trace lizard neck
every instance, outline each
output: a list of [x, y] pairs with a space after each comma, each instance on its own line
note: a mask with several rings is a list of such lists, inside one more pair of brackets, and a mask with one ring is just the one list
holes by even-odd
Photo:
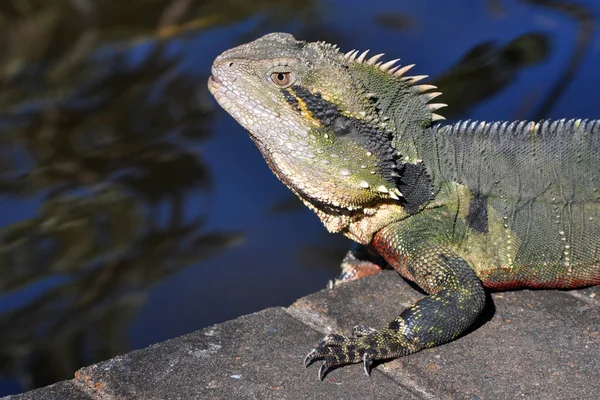
[[315, 212], [327, 230], [332, 233], [341, 233], [353, 241], [363, 244], [369, 244], [377, 232], [384, 227], [394, 222], [405, 218], [410, 215], [405, 207], [393, 199], [385, 200], [378, 200], [353, 209], [346, 208], [325, 203], [309, 197], [304, 193], [296, 189], [295, 185], [277, 167], [270, 157], [265, 157], [268, 165], [272, 172], [310, 209]]
[[409, 216], [405, 208], [397, 203], [390, 201], [384, 203], [380, 202], [351, 211], [338, 209], [329, 209], [326, 207], [318, 206], [304, 199], [300, 196], [306, 206], [314, 211], [321, 220], [328, 231], [332, 233], [341, 233], [353, 241], [366, 245], [370, 243], [377, 232], [392, 223], [403, 219]]

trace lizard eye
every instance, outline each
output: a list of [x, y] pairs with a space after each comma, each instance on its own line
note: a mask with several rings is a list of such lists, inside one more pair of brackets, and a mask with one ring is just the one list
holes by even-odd
[[273, 72], [270, 77], [271, 80], [276, 86], [284, 88], [292, 84], [292, 76], [290, 72]]

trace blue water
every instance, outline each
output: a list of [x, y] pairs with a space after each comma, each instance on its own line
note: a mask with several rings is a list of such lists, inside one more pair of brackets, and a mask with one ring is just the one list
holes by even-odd
[[[13, 119], [18, 110], [32, 109], [34, 115], [45, 115], [30, 102], [3, 104], [0, 127], [0, 151], [27, 172], [35, 171], [46, 178], [16, 190], [0, 190], [0, 218], [2, 242], [14, 244], [14, 224], [32, 224], [36, 229], [22, 231], [17, 237], [31, 245], [22, 253], [3, 252], [0, 285], [0, 396], [70, 378], [77, 368], [270, 306], [287, 306], [300, 297], [320, 289], [337, 273], [337, 266], [349, 241], [326, 233], [315, 215], [292, 202], [290, 192], [274, 177], [244, 130], [219, 108], [205, 90], [212, 60], [223, 50], [275, 30], [288, 31], [301, 38], [334, 40], [345, 50], [370, 48], [374, 53], [385, 52], [388, 59], [401, 57], [404, 64], [416, 63], [415, 73], [441, 77], [477, 45], [491, 41], [490, 55], [467, 64], [469, 72], [492, 63], [498, 71], [481, 79], [476, 89], [504, 76], [501, 87], [476, 100], [463, 95], [465, 110], [451, 117], [496, 120], [534, 117], [565, 71], [578, 44], [578, 22], [563, 10], [521, 1], [428, 1], [289, 1], [282, 8], [258, 2], [241, 16], [181, 32], [160, 41], [153, 36], [153, 25], [143, 32], [109, 35], [89, 56], [90, 65], [108, 65], [120, 54], [123, 68], [133, 69], [135, 74], [119, 81], [108, 105], [77, 114], [81, 120], [64, 122], [81, 139], [80, 153], [61, 150], [58, 139], [49, 142], [55, 158], [44, 158], [48, 145], [30, 138], [31, 132], [46, 133], [31, 115], [20, 117], [33, 128], [23, 131]], [[566, 87], [543, 118], [599, 118], [600, 35], [595, 29], [585, 44], [585, 56]], [[531, 66], [514, 65], [497, 56], [510, 41], [532, 32], [540, 33], [549, 43], [547, 54]], [[65, 195], [96, 202], [81, 211], [71, 204], [54, 219], [35, 219], [39, 214], [53, 216], [54, 211], [43, 211], [57, 188]], [[106, 187], [119, 193], [114, 203], [121, 213], [111, 214], [88, 228], [75, 228], [108, 211], [100, 194]], [[147, 73], [143, 62], [158, 44], [165, 46], [162, 59], [173, 64], [159, 72]], [[81, 162], [81, 153], [90, 158], [116, 135], [119, 145], [98, 162]], [[196, 21], [221, 8], [225, 14], [231, 7], [227, 1], [182, 17], [182, 21]], [[24, 91], [33, 84], [39, 92], [49, 90], [49, 79], [22, 79], [16, 86]], [[35, 167], [51, 165], [57, 157], [63, 166], [75, 165], [72, 172], [50, 174]], [[145, 95], [119, 103], [116, 99], [141, 85], [151, 86]], [[146, 158], [136, 159], [136, 148], [157, 142], [163, 146]], [[171, 95], [182, 98], [156, 110], [149, 105], [137, 109], [138, 102], [165, 102]], [[600, 3], [592, 0], [577, 2], [592, 15], [600, 15]], [[165, 82], [180, 77], [187, 79], [178, 92], [164, 90]], [[212, 253], [225, 239], [210, 241], [201, 235], [216, 233], [227, 236], [230, 244]], [[0, 163], [0, 175], [12, 181], [16, 172]], [[122, 234], [121, 246], [98, 245]], [[76, 93], [86, 86], [87, 78], [68, 86]], [[126, 157], [117, 152], [129, 143], [137, 143]], [[188, 160], [174, 167], [160, 167], [166, 160]], [[65, 223], [50, 234], [44, 233], [57, 219]], [[72, 253], [62, 264], [55, 261], [71, 249]], [[95, 251], [78, 256], [75, 250], [91, 248]], [[189, 112], [200, 104], [202, 117]], [[114, 222], [116, 228], [103, 228], [103, 221]], [[23, 276], [17, 284], [4, 284], [17, 276]], [[198, 180], [186, 172], [198, 168]], [[72, 104], [89, 104], [77, 97]], [[143, 179], [144, 184], [131, 184], [134, 179]], [[115, 75], [115, 68], [101, 69]], [[62, 124], [57, 136], [67, 131]], [[170, 117], [162, 123], [161, 112]]]

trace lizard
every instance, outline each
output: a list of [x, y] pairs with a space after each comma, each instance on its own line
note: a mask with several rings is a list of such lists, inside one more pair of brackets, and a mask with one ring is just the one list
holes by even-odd
[[272, 33], [221, 53], [213, 62], [207, 87], [220, 105], [248, 131], [273, 173], [317, 215], [328, 231], [345, 235], [357, 244], [345, 257], [338, 283], [366, 277], [389, 265], [427, 294], [380, 329], [357, 324], [348, 336], [336, 333], [327, 334], [305, 357], [305, 367], [321, 359], [320, 380], [333, 368], [359, 362], [369, 376], [373, 361], [393, 359], [446, 343], [462, 335], [484, 310], [488, 291], [527, 288], [568, 289], [600, 284], [600, 121], [583, 119], [503, 122], [461, 121], [448, 125], [437, 111], [446, 105], [431, 101], [441, 95], [435, 86], [420, 82], [427, 76], [407, 74], [413, 65], [400, 66], [398, 59], [382, 62], [382, 54], [371, 55], [355, 50], [345, 53], [331, 43], [301, 41], [286, 33]]

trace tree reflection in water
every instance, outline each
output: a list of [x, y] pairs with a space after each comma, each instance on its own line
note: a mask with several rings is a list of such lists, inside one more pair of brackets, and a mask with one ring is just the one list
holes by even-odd
[[[5, 199], [29, 199], [38, 209], [0, 229], [0, 289], [5, 299], [30, 291], [35, 299], [0, 314], [0, 374], [17, 377], [26, 389], [69, 378], [78, 367], [128, 351], [127, 328], [150, 288], [163, 278], [234, 245], [241, 237], [240, 233], [206, 231], [207, 214], [203, 205], [210, 197], [211, 175], [193, 145], [209, 136], [207, 126], [212, 110], [206, 101], [205, 76], [187, 76], [176, 69], [180, 57], [172, 45], [176, 33], [149, 36], [160, 21], [164, 29], [166, 19], [182, 20], [171, 13], [177, 2], [145, 1], [147, 8], [132, 2], [129, 10], [135, 18], [128, 18], [124, 2], [115, 9], [95, 9], [96, 3], [88, 1], [11, 1], [0, 4], [0, 110], [0, 150], [3, 155], [0, 165], [0, 191]], [[138, 41], [122, 42], [120, 38], [143, 37]], [[190, 9], [185, 18], [193, 20], [195, 13]], [[194, 195], [193, 209], [189, 198]]]

